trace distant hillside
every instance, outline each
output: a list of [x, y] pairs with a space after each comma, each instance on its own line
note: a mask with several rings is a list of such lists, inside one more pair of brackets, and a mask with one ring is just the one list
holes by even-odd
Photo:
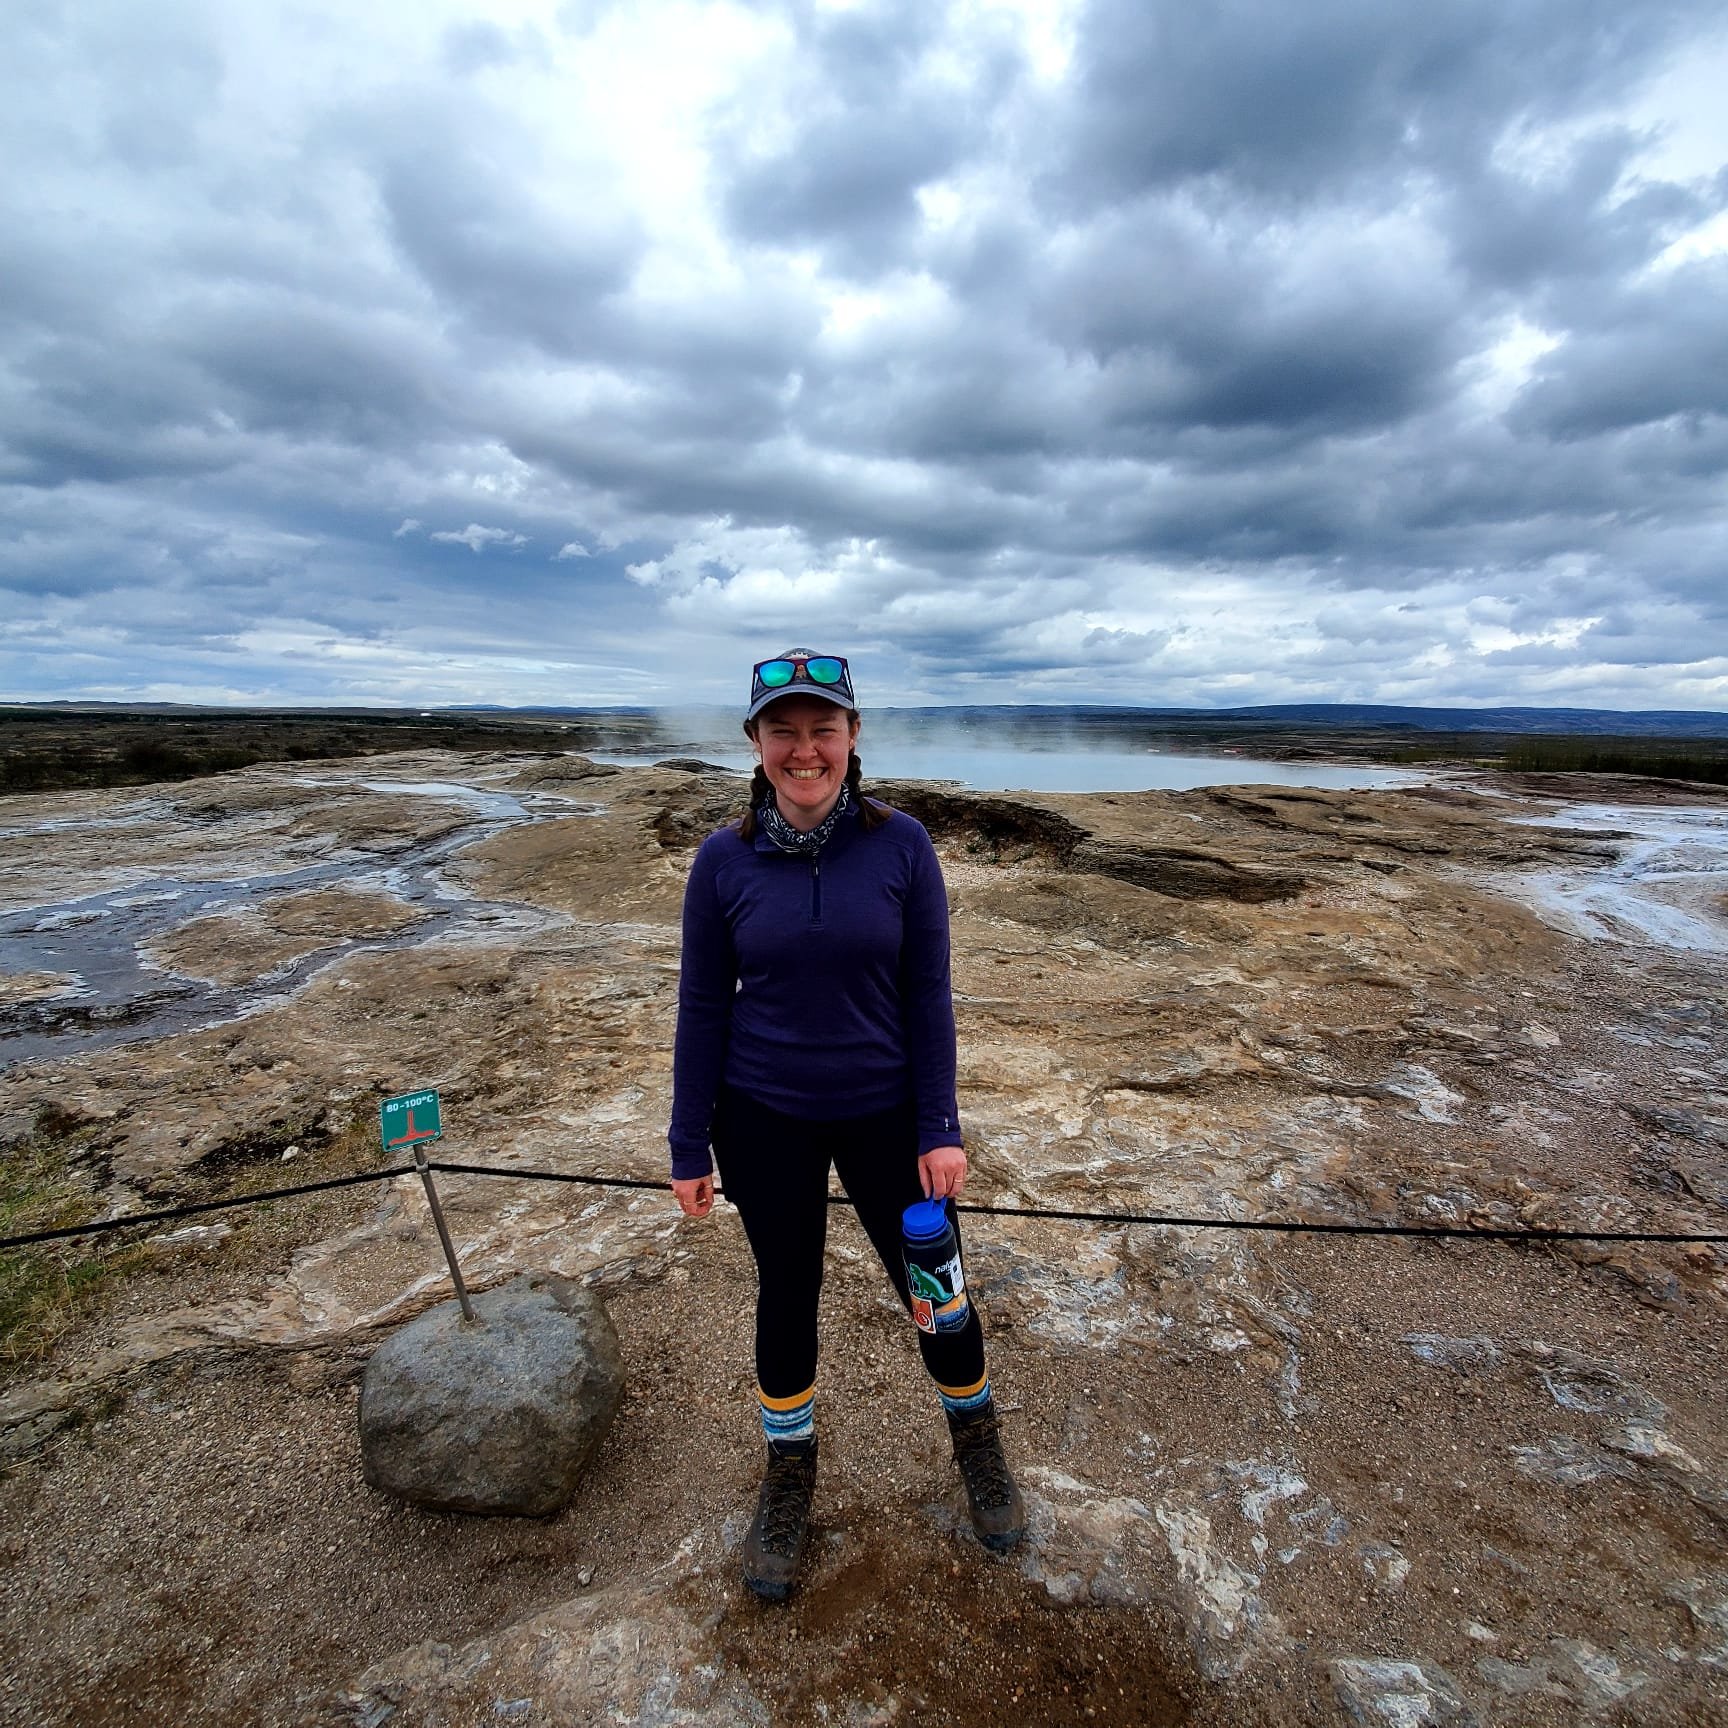
[[[1728, 713], [1713, 711], [1625, 711], [1579, 708], [1497, 707], [1477, 708], [1328, 703], [1271, 704], [1215, 709], [1047, 703], [897, 707], [866, 704], [872, 717], [939, 719], [956, 726], [999, 725], [1038, 727], [1055, 723], [1083, 729], [1250, 729], [1397, 730], [1446, 733], [1728, 740]], [[170, 703], [86, 701], [0, 702], [0, 720], [83, 715], [118, 718], [152, 716], [231, 720], [242, 717], [370, 724], [471, 715], [512, 720], [588, 719], [603, 722], [661, 722], [712, 715], [728, 735], [735, 729], [735, 710], [731, 704], [621, 705], [546, 705], [470, 704], [399, 708], [320, 706], [237, 707]]]
[[1362, 704], [1285, 704], [1245, 707], [1216, 711], [1221, 716], [1305, 726], [1370, 727], [1406, 727], [1424, 731], [1518, 733], [1631, 737], [1728, 737], [1728, 713], [1701, 711], [1623, 711], [1559, 708], [1496, 707], [1483, 709], [1408, 707]]
[[1479, 709], [1316, 703], [1251, 706], [1223, 709], [1127, 707], [1086, 704], [988, 705], [869, 709], [872, 721], [937, 721], [961, 728], [1046, 729], [1059, 726], [1086, 733], [1149, 732], [1267, 734], [1309, 732], [1482, 734], [1684, 739], [1728, 739], [1728, 713], [1697, 711], [1634, 711], [1509, 707]]

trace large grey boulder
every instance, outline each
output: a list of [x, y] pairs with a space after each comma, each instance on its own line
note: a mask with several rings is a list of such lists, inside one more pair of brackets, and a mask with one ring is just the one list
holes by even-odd
[[581, 1469], [615, 1416], [625, 1384], [616, 1332], [601, 1300], [580, 1284], [551, 1274], [530, 1273], [472, 1299], [477, 1321], [466, 1323], [455, 1300], [432, 1308], [389, 1338], [370, 1358], [362, 1383], [359, 1423], [365, 1481], [413, 1503], [442, 1510], [538, 1516], [554, 1513], [572, 1498]]

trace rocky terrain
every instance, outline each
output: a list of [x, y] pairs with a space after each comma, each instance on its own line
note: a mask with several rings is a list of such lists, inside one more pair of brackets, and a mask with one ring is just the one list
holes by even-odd
[[[1718, 1244], [1519, 1244], [969, 1217], [968, 1258], [1032, 1527], [1023, 1553], [998, 1562], [974, 1543], [909, 1331], [843, 1209], [830, 1232], [816, 1537], [801, 1592], [786, 1609], [762, 1608], [735, 1580], [758, 1455], [749, 1361], [750, 1263], [734, 1216], [682, 1221], [665, 1194], [447, 1175], [440, 1186], [472, 1287], [545, 1268], [607, 1296], [630, 1379], [621, 1415], [571, 1507], [546, 1522], [432, 1516], [364, 1487], [353, 1426], [359, 1371], [380, 1338], [449, 1290], [418, 1184], [407, 1178], [210, 1215], [109, 1249], [12, 1256], [18, 1281], [60, 1268], [66, 1297], [18, 1337], [0, 1401], [0, 1551], [6, 1566], [0, 1722], [353, 1724], [646, 1723], [1728, 1724], [1728, 1250]], [[1388, 793], [1233, 787], [1186, 793], [978, 796], [923, 784], [880, 788], [932, 828], [950, 887], [973, 1203], [1227, 1219], [1728, 1233], [1728, 804], [1719, 792], [1640, 781], [1477, 777]], [[662, 1176], [682, 879], [695, 841], [737, 807], [738, 778], [695, 766], [607, 769], [577, 756], [427, 753], [254, 768], [174, 787], [13, 796], [0, 805], [0, 1096], [7, 1233], [375, 1168], [378, 1099], [437, 1086], [450, 1160], [644, 1178]]]

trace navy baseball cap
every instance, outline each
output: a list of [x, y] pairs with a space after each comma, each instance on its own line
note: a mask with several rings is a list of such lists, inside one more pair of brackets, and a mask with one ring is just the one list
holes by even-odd
[[774, 701], [787, 695], [809, 695], [827, 699], [844, 708], [851, 709], [856, 706], [847, 660], [842, 657], [818, 654], [806, 649], [791, 649], [753, 666], [751, 698], [745, 718], [747, 723]]

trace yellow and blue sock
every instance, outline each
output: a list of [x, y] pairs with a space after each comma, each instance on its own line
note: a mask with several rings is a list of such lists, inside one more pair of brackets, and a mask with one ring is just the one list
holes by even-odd
[[770, 1447], [781, 1453], [797, 1453], [807, 1451], [814, 1441], [814, 1385], [806, 1391], [789, 1398], [772, 1398], [758, 1387], [759, 1408], [764, 1435]]
[[970, 1386], [953, 1388], [937, 1384], [937, 1391], [950, 1421], [965, 1422], [981, 1414], [991, 1403], [992, 1397], [988, 1374]]

